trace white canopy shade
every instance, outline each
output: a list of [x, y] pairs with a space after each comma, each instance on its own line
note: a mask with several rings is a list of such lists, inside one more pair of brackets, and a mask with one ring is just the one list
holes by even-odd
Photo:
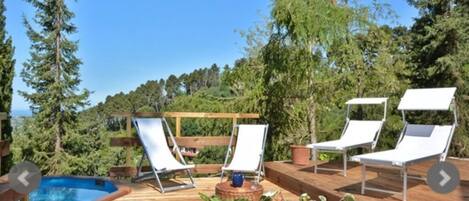
[[400, 102], [398, 108], [400, 110], [449, 110], [456, 90], [455, 86], [450, 88], [439, 88], [417, 89], [408, 89], [405, 93]]
[[387, 100], [389, 98], [353, 98], [346, 102], [347, 105], [360, 104], [384, 104]]

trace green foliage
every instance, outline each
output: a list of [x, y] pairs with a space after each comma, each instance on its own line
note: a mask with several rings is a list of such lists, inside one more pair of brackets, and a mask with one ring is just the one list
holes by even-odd
[[[414, 0], [409, 2], [417, 8], [418, 8], [421, 14], [416, 20], [409, 33], [411, 39], [409, 43], [410, 65], [412, 72], [410, 78], [414, 87], [457, 87], [457, 92], [456, 99], [459, 115], [458, 113], [459, 126], [456, 130], [451, 149], [450, 154], [458, 156], [469, 156], [469, 138], [467, 134], [469, 131], [469, 97], [466, 95], [469, 94], [469, 35], [469, 3], [466, 1], [428, 0]], [[438, 113], [417, 117], [418, 121], [434, 122]], [[451, 120], [451, 114], [446, 117]]]
[[[469, 33], [469, 5], [466, 1], [424, 0], [408, 1], [420, 10], [420, 15], [410, 30], [405, 27], [378, 26], [378, 18], [394, 17], [387, 4], [373, 0], [370, 6], [361, 6], [348, 1], [298, 0], [273, 0], [271, 15], [264, 25], [258, 25], [247, 33], [241, 33], [247, 39], [246, 56], [237, 60], [232, 67], [225, 65], [222, 69], [216, 64], [177, 76], [172, 74], [165, 79], [147, 81], [132, 91], [108, 96], [104, 102], [80, 112], [76, 109], [85, 103], [87, 92], [77, 94], [79, 61], [74, 55], [78, 43], [65, 39], [77, 29], [69, 22], [73, 15], [65, 6], [62, 0], [29, 0], [42, 14], [35, 17], [41, 30], [35, 32], [26, 20], [28, 35], [33, 43], [31, 50], [31, 59], [26, 63], [22, 77], [35, 93], [22, 93], [32, 104], [34, 118], [26, 120], [15, 132], [12, 148], [15, 161], [28, 160], [36, 162], [48, 173], [66, 173], [96, 175], [105, 175], [110, 166], [121, 164], [125, 158], [121, 148], [109, 148], [109, 137], [124, 134], [125, 120], [121, 118], [112, 118], [111, 114], [117, 112], [238, 112], [261, 113], [261, 122], [270, 123], [265, 160], [283, 160], [289, 158], [289, 145], [338, 139], [345, 123], [345, 102], [352, 97], [389, 97], [387, 118], [378, 145], [378, 150], [393, 148], [403, 124], [396, 107], [405, 89], [412, 87], [433, 87], [458, 86], [457, 100], [459, 125], [449, 154], [464, 157], [469, 155], [469, 138], [466, 134], [469, 130]], [[0, 77], [0, 111], [9, 111], [11, 99], [11, 80], [13, 76], [13, 48], [4, 31], [4, 17], [0, 14], [0, 69], [2, 73]], [[182, 132], [184, 136], [206, 136], [229, 135], [232, 129], [232, 120], [194, 119], [183, 119]], [[222, 163], [227, 149], [210, 147], [201, 150], [194, 163]], [[382, 106], [352, 107], [351, 117], [359, 119], [381, 119]], [[428, 123], [436, 120], [450, 122], [452, 117], [442, 118], [440, 112], [423, 115], [417, 113], [410, 116], [409, 120]], [[64, 56], [59, 59], [61, 65], [53, 65], [56, 59], [54, 38], [58, 37], [60, 32], [62, 41], [60, 48]], [[49, 21], [58, 16], [63, 17], [63, 26], [59, 28]], [[336, 155], [320, 154], [321, 159], [334, 159]], [[60, 66], [62, 75], [58, 80], [56, 67]], [[61, 150], [55, 150], [59, 138]], [[174, 122], [169, 118], [170, 127], [174, 128]], [[251, 119], [239, 123], [253, 123]], [[10, 138], [7, 130], [4, 140]], [[142, 152], [135, 149], [134, 156]], [[209, 200], [218, 198], [204, 196]], [[60, 102], [63, 110], [57, 109]], [[64, 89], [71, 92], [64, 95]]]
[[[4, 112], [10, 114], [11, 107], [13, 94], [13, 90], [12, 86], [14, 75], [14, 69], [15, 61], [13, 58], [14, 52], [14, 48], [12, 43], [12, 39], [7, 33], [5, 29], [6, 23], [6, 17], [3, 15], [6, 9], [4, 5], [4, 0], [0, 0], [0, 112]], [[12, 139], [12, 127], [10, 121], [5, 121], [1, 123], [0, 132], [1, 133], [0, 140], [11, 141]], [[11, 165], [11, 156], [7, 156], [2, 159], [2, 169], [0, 169], [0, 176], [3, 173], [8, 171]]]
[[196, 164], [223, 164], [227, 151], [227, 147], [215, 146], [209, 146], [199, 150], [198, 156], [194, 158], [193, 162]]
[[[199, 193], [199, 195], [201, 199], [201, 200], [206, 201], [226, 201], [228, 200], [224, 200], [219, 197], [215, 195], [210, 196], [210, 197], [202, 193]], [[229, 200], [232, 201], [249, 201], [249, 199], [243, 198], [237, 198], [239, 199]]]
[[21, 75], [26, 85], [35, 91], [31, 93], [25, 92], [19, 92], [30, 103], [34, 114], [35, 130], [34, 137], [38, 144], [32, 151], [34, 161], [43, 163], [42, 170], [48, 174], [66, 174], [71, 173], [85, 160], [70, 147], [80, 143], [74, 141], [82, 137], [77, 128], [77, 113], [79, 108], [87, 104], [88, 91], [79, 92], [78, 87], [80, 83], [79, 72], [80, 60], [74, 55], [78, 48], [78, 43], [67, 39], [69, 35], [75, 33], [77, 29], [70, 21], [74, 16], [62, 0], [41, 1], [37, 0], [28, 0], [36, 9], [37, 14], [33, 20], [37, 24], [33, 25], [40, 28], [37, 32], [26, 18], [24, 23], [27, 30], [27, 34], [32, 43], [30, 52], [31, 58], [25, 63]]

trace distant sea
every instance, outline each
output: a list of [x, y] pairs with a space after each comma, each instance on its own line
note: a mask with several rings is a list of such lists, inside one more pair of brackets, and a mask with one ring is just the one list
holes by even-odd
[[11, 111], [12, 117], [28, 117], [32, 115], [32, 114], [31, 110], [27, 109], [25, 110], [13, 110]]

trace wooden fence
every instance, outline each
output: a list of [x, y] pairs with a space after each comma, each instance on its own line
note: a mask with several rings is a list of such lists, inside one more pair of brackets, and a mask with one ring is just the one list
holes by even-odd
[[[233, 125], [237, 124], [239, 119], [258, 119], [260, 114], [246, 113], [211, 113], [189, 112], [166, 112], [162, 113], [148, 112], [138, 112], [134, 113], [126, 112], [112, 114], [115, 117], [122, 117], [126, 119], [126, 127], [127, 137], [113, 137], [110, 142], [111, 146], [118, 147], [124, 147], [126, 150], [126, 162], [125, 166], [112, 167], [109, 172], [109, 177], [123, 177], [134, 176], [136, 173], [136, 167], [132, 167], [132, 153], [131, 151], [133, 147], [141, 146], [138, 138], [132, 136], [132, 123], [131, 121], [132, 117], [158, 117], [173, 118], [175, 121], [175, 140], [179, 147], [184, 147], [188, 148], [201, 149], [208, 146], [229, 146], [230, 136], [198, 136], [184, 137], [181, 123], [183, 118], [194, 118], [217, 119], [231, 119]], [[196, 164], [194, 171], [194, 173], [208, 174], [209, 173], [216, 173], [220, 171], [222, 164]], [[192, 152], [183, 153], [184, 156], [194, 157]], [[168, 140], [170, 146], [172, 145], [170, 140]], [[142, 169], [150, 169], [149, 167], [145, 167]], [[226, 132], [231, 132], [231, 128], [230, 130]]]

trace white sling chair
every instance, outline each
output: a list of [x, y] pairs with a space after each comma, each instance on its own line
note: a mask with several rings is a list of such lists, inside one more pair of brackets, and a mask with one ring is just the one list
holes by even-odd
[[[233, 171], [251, 173], [256, 173], [257, 175], [256, 182], [259, 183], [261, 174], [265, 174], [264, 168], [263, 157], [267, 133], [268, 129], [268, 125], [251, 125], [242, 124], [233, 127], [232, 133], [229, 144], [228, 149], [223, 166], [222, 165], [221, 181], [223, 181], [224, 173], [226, 171]], [[237, 130], [237, 135], [236, 146], [235, 151], [230, 164], [227, 166], [228, 159], [232, 151], [233, 139], [235, 134], [235, 130]]]
[[[395, 192], [376, 188], [366, 187], [365, 183], [366, 179], [366, 165], [377, 165], [400, 169], [403, 175], [403, 200], [406, 201], [407, 193], [407, 168], [411, 165], [423, 161], [437, 158], [441, 161], [445, 161], [452, 138], [455, 129], [457, 125], [457, 113], [454, 100], [454, 95], [457, 88], [435, 88], [433, 89], [408, 89], [402, 98], [398, 108], [402, 113], [403, 120], [405, 124], [398, 141], [395, 149], [367, 154], [359, 155], [352, 157], [352, 160], [357, 161], [361, 163], [362, 178], [361, 185], [361, 193], [364, 194], [366, 190], [390, 193], [399, 193]], [[454, 122], [452, 125], [420, 125], [408, 123], [405, 118], [405, 111], [417, 111], [420, 110], [447, 110], [453, 110]]]
[[[369, 148], [373, 151], [378, 140], [381, 130], [386, 118], [387, 98], [355, 98], [346, 102], [347, 108], [346, 123], [341, 135], [340, 139], [307, 145], [307, 147], [312, 148], [313, 152], [314, 169], [314, 173], [317, 173], [317, 169], [331, 171], [342, 171], [344, 176], [346, 176], [347, 164], [347, 150], [360, 147]], [[350, 120], [349, 116], [352, 105], [372, 105], [370, 104], [377, 105], [384, 104], [384, 112], [382, 120]], [[319, 167], [317, 165], [317, 155], [320, 150], [326, 152], [338, 152], [343, 154], [343, 170]]]
[[[194, 165], [187, 165], [172, 134], [166, 121], [164, 118], [133, 118], [133, 122], [135, 126], [145, 153], [143, 154], [139, 164], [136, 178], [133, 180], [138, 181], [155, 177], [161, 193], [182, 189], [194, 188], [195, 184], [190, 169], [194, 168]], [[192, 184], [185, 184], [163, 188], [159, 175], [173, 172], [176, 171], [186, 171]], [[167, 130], [173, 146], [173, 150], [177, 153], [182, 162], [177, 161], [174, 156], [168, 145], [163, 126], [163, 122]], [[142, 172], [142, 164], [145, 157], [147, 157], [152, 168], [152, 171], [146, 172]]]

